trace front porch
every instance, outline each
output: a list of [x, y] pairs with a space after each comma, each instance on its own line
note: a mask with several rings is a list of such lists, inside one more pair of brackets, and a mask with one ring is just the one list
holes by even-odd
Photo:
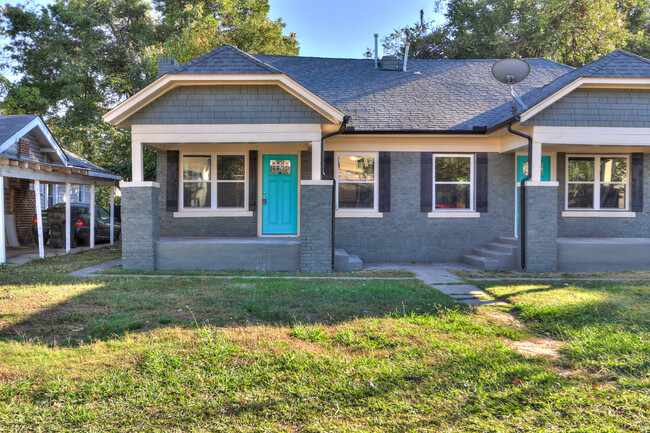
[[301, 260], [301, 242], [299, 237], [260, 237], [238, 238], [232, 237], [210, 238], [175, 237], [161, 237], [156, 245], [156, 269], [173, 271], [180, 270], [231, 271], [243, 270], [254, 271], [289, 271], [294, 272], [300, 270]]

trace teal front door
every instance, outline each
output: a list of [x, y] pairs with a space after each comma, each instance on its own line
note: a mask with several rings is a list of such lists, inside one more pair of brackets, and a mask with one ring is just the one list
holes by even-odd
[[262, 234], [269, 235], [297, 235], [298, 217], [298, 155], [263, 155], [262, 189]]
[[[529, 172], [528, 157], [526, 156], [517, 156], [517, 175], [516, 182], [519, 183], [523, 178], [527, 176]], [[542, 166], [541, 181], [550, 181], [551, 170], [550, 169], [550, 156], [542, 156]], [[518, 235], [519, 225], [519, 208], [520, 188], [516, 187], [516, 207], [515, 230], [515, 235]]]

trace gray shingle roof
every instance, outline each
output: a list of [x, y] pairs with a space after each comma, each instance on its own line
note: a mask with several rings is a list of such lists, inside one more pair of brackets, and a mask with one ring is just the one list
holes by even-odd
[[0, 115], [0, 145], [10, 138], [17, 132], [39, 116], [35, 115]]
[[[408, 60], [408, 72], [387, 71], [374, 69], [374, 61], [366, 59], [347, 59], [247, 54], [231, 46], [223, 46], [171, 71], [172, 74], [219, 74], [284, 73], [344, 113], [351, 116], [350, 125], [361, 131], [448, 130], [471, 130], [475, 127], [494, 127], [513, 119], [513, 101], [506, 86], [493, 79], [490, 68], [497, 60]], [[580, 77], [650, 77], [650, 60], [618, 50], [578, 69], [545, 59], [527, 59], [531, 66], [531, 72], [527, 79], [517, 85], [516, 89], [530, 108]]]
[[241, 51], [230, 45], [225, 45], [190, 61], [169, 71], [168, 74], [281, 74], [282, 72], [262, 62], [250, 55]]

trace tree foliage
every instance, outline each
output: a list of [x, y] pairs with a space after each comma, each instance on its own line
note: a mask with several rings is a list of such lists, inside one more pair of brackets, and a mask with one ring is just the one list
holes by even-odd
[[[160, 56], [173, 57], [183, 63], [226, 43], [234, 45], [248, 52], [274, 54], [297, 54], [299, 49], [295, 35], [282, 35], [285, 24], [280, 20], [273, 21], [268, 16], [268, 0], [162, 0], [153, 2], [146, 0], [57, 0], [50, 5], [35, 7], [27, 4], [0, 8], [0, 33], [7, 41], [3, 52], [10, 62], [12, 72], [21, 78], [15, 83], [0, 80], [0, 86], [5, 86], [4, 97], [0, 107], [5, 114], [39, 114], [45, 116], [56, 137], [63, 146], [80, 155], [121, 175], [127, 180], [130, 176], [130, 134], [104, 123], [100, 118], [107, 110], [149, 84], [156, 77], [156, 59]], [[146, 177], [151, 178], [155, 170], [155, 156], [147, 152], [145, 166]]]
[[445, 22], [439, 25], [426, 21], [421, 17], [414, 25], [396, 30], [382, 41], [385, 51], [389, 54], [397, 55], [403, 52], [404, 43], [409, 42], [414, 49], [409, 51], [412, 58], [473, 58], [544, 57], [577, 67], [594, 60], [618, 48], [626, 49], [643, 56], [650, 56], [650, 43], [648, 39], [650, 28], [650, 0], [624, 0], [617, 2], [602, 0], [457, 0], [437, 0], [437, 10], [444, 10]]

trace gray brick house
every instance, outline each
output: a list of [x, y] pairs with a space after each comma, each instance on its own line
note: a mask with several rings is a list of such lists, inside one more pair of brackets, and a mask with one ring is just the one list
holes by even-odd
[[[524, 263], [528, 271], [650, 269], [650, 188], [643, 186], [650, 181], [650, 60], [619, 50], [577, 70], [545, 59], [528, 59], [532, 73], [516, 87], [527, 107], [520, 107], [491, 75], [492, 60], [409, 60], [407, 71], [384, 70], [372, 60], [338, 59], [247, 54], [225, 45], [182, 66], [169, 59], [159, 59], [159, 79], [103, 116], [105, 121], [132, 132], [133, 181], [123, 183], [123, 267], [133, 269], [238, 269], [324, 271], [357, 266], [362, 262], [441, 262], [461, 260], [484, 269], [517, 269]], [[142, 171], [142, 148], [154, 149], [158, 156], [157, 180], [144, 181]], [[519, 197], [522, 179], [527, 178], [524, 197], [525, 225], [521, 225]]]

